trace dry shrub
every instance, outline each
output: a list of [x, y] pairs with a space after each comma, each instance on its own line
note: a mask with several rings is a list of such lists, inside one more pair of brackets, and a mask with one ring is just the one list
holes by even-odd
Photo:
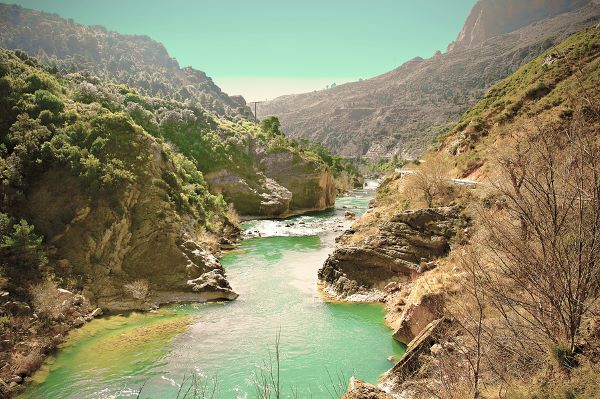
[[[438, 360], [428, 365], [430, 375], [437, 375], [434, 386], [442, 393], [436, 397], [455, 398], [449, 392], [461, 391], [460, 397], [574, 397], [595, 389], [572, 377], [585, 372], [582, 368], [586, 358], [582, 322], [597, 315], [600, 298], [600, 148], [598, 137], [600, 114], [597, 98], [591, 101], [584, 94], [585, 106], [578, 109], [570, 120], [552, 124], [542, 124], [535, 130], [514, 135], [510, 149], [499, 157], [496, 164], [502, 175], [495, 183], [495, 204], [479, 210], [479, 235], [459, 262], [465, 277], [461, 296], [453, 301], [447, 310], [456, 320], [459, 330], [448, 351], [442, 350]], [[532, 383], [534, 375], [538, 375], [543, 384]]]
[[226, 216], [229, 221], [236, 226], [237, 226], [241, 223], [241, 219], [233, 203], [229, 203]]
[[129, 295], [135, 299], [142, 301], [148, 297], [149, 293], [149, 283], [145, 280], [139, 279], [124, 285], [124, 289]]
[[210, 251], [214, 253], [218, 253], [221, 248], [220, 238], [214, 233], [208, 231], [204, 228], [201, 228], [198, 233], [196, 237], [196, 241], [200, 244], [201, 247]]
[[414, 172], [414, 174], [410, 174], [405, 177], [404, 190], [409, 194], [411, 198], [420, 200], [429, 208], [442, 204], [444, 197], [448, 194], [451, 189], [451, 184], [448, 179], [452, 166], [448, 156], [442, 152], [428, 157], [424, 161]]
[[15, 374], [26, 375], [30, 375], [34, 371], [38, 369], [42, 364], [44, 359], [40, 352], [35, 350], [25, 356], [21, 356], [15, 360]]
[[65, 311], [69, 308], [70, 304], [67, 297], [63, 293], [59, 292], [56, 284], [51, 281], [45, 281], [41, 283], [31, 286], [29, 291], [32, 299], [32, 304], [34, 308], [40, 316], [47, 317], [51, 319], [57, 319], [63, 316]]

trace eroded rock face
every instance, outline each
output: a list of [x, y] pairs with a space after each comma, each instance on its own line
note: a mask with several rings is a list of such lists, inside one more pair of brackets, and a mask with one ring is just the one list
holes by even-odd
[[[164, 188], [153, 183], [164, 174], [174, 171], [172, 161], [162, 153], [162, 145], [147, 135], [138, 135], [136, 144], [141, 159], [148, 159], [134, 182], [115, 192], [103, 193], [93, 196], [80, 188], [77, 178], [62, 169], [53, 169], [40, 176], [28, 194], [25, 206], [27, 216], [48, 240], [50, 257], [57, 257], [56, 265], [66, 273], [81, 277], [86, 297], [99, 307], [111, 310], [146, 309], [152, 304], [183, 301], [202, 301], [216, 299], [232, 299], [236, 296], [226, 282], [225, 273], [218, 260], [198, 239], [203, 230], [199, 216], [182, 211], [170, 199]], [[136, 280], [144, 280], [148, 282], [149, 294], [145, 301], [129, 297], [123, 286]], [[203, 284], [191, 285], [187, 282], [206, 276]]]
[[[405, 281], [416, 277], [422, 269], [422, 265], [447, 254], [450, 249], [450, 240], [458, 231], [466, 226], [467, 220], [462, 216], [460, 207], [443, 207], [401, 212], [380, 225], [376, 234], [369, 234], [348, 246], [339, 246], [327, 260], [319, 272], [319, 279], [326, 284], [328, 292], [339, 297], [346, 298], [353, 295], [382, 290], [391, 281]], [[348, 230], [340, 241], [357, 232], [353, 230]]]
[[191, 287], [193, 292], [202, 292], [206, 294], [210, 294], [211, 299], [223, 299], [232, 300], [237, 298], [239, 296], [232, 289], [223, 272], [222, 268], [218, 269], [214, 269], [203, 274], [198, 278], [192, 280], [188, 280], [187, 285]]
[[513, 31], [530, 24], [552, 16], [574, 10], [589, 4], [592, 0], [479, 0], [472, 9], [464, 25], [455, 42], [450, 45], [448, 50], [466, 49], [474, 47], [493, 37]]
[[257, 173], [258, 180], [253, 182], [226, 170], [217, 172], [206, 175], [206, 179], [210, 186], [213, 193], [221, 193], [227, 201], [233, 203], [237, 212], [243, 215], [247, 215], [273, 217], [282, 216], [290, 212], [292, 197], [292, 192], [278, 183], [274, 180], [266, 177], [261, 173]]
[[254, 168], [251, 174], [246, 171], [248, 176], [244, 176], [225, 170], [207, 174], [206, 179], [213, 193], [222, 194], [228, 202], [232, 202], [240, 215], [256, 217], [284, 217], [297, 213], [315, 210], [322, 210], [332, 207], [335, 202], [336, 192], [331, 171], [321, 160], [310, 159], [288, 151], [276, 152], [269, 152], [259, 146], [254, 146], [253, 150], [249, 154], [253, 160]]
[[260, 161], [260, 167], [266, 174], [291, 191], [292, 195], [291, 209], [296, 211], [311, 210], [322, 210], [334, 206], [336, 196], [332, 173], [322, 162], [310, 159], [306, 159], [294, 154], [287, 152], [265, 154]]
[[399, 322], [399, 326], [392, 336], [399, 341], [408, 344], [425, 329], [425, 327], [433, 321], [443, 316], [444, 300], [444, 295], [440, 293], [435, 294], [429, 294], [421, 297], [419, 302], [411, 304], [405, 307], [400, 316]]

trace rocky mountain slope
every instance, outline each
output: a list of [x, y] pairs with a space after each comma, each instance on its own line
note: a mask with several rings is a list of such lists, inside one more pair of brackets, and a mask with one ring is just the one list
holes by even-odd
[[592, 0], [554, 0], [520, 1], [516, 0], [505, 1], [482, 0], [477, 2], [469, 14], [465, 23], [456, 40], [448, 46], [448, 51], [471, 48], [481, 44], [491, 38], [514, 31], [520, 28], [555, 15], [571, 11], [589, 4]]
[[[428, 59], [416, 58], [385, 74], [367, 80], [341, 85], [332, 89], [298, 95], [284, 96], [262, 105], [263, 115], [278, 115], [286, 134], [292, 137], [304, 137], [323, 144], [337, 153], [349, 156], [381, 156], [397, 154], [405, 158], [417, 158], [435, 135], [446, 129], [481, 98], [489, 87], [541, 53], [573, 33], [593, 24], [600, 18], [600, 5], [591, 3], [571, 11], [548, 18], [499, 36], [495, 35], [496, 31], [502, 32], [564, 10], [564, 2], [528, 0], [519, 2], [519, 10], [533, 10], [530, 17], [514, 26], [502, 25], [478, 36], [468, 26], [474, 23], [467, 21], [464, 39], [458, 38], [462, 44], [468, 35], [474, 35], [481, 43], [434, 56]], [[495, 6], [510, 9], [508, 5], [516, 2], [503, 0], [494, 2]], [[568, 8], [580, 6], [583, 2], [575, 1]], [[481, 2], [475, 7], [482, 7], [489, 2]]]
[[109, 31], [100, 26], [86, 26], [61, 18], [57, 15], [26, 9], [16, 5], [0, 4], [0, 47], [15, 50], [19, 49], [62, 72], [78, 72], [95, 76], [102, 80], [126, 84], [137, 89], [142, 94], [201, 104], [206, 109], [219, 115], [232, 118], [236, 116], [247, 117], [251, 115], [250, 110], [240, 96], [231, 97], [221, 91], [205, 73], [190, 67], [181, 68], [177, 61], [170, 56], [162, 44], [142, 35], [124, 35]]
[[[327, 293], [339, 300], [378, 300], [386, 303], [386, 321], [394, 330], [394, 338], [408, 345], [406, 354], [382, 378], [377, 387], [353, 380], [345, 398], [426, 398], [433, 397], [456, 398], [472, 397], [478, 389], [480, 397], [515, 397], [524, 398], [572, 396], [582, 398], [597, 398], [598, 359], [596, 355], [599, 343], [596, 310], [586, 313], [576, 339], [576, 351], [568, 364], [562, 357], [562, 335], [546, 342], [535, 329], [524, 326], [533, 336], [526, 339], [512, 335], [507, 344], [502, 341], [504, 320], [512, 327], [521, 320], [507, 308], [493, 303], [508, 292], [529, 285], [503, 286], [498, 296], [482, 289], [480, 278], [494, 276], [494, 261], [478, 263], [491, 234], [488, 223], [512, 224], [520, 233], [527, 229], [529, 221], [511, 222], [512, 212], [495, 222], [510, 204], [510, 187], [522, 196], [530, 195], [523, 188], [527, 183], [514, 174], [503, 175], [498, 171], [503, 167], [510, 171], [522, 161], [526, 172], [535, 177], [532, 193], [558, 181], [543, 178], [562, 174], [562, 161], [568, 169], [575, 165], [568, 148], [577, 148], [581, 154], [594, 154], [598, 151], [600, 28], [598, 24], [569, 37], [494, 86], [446, 135], [439, 137], [437, 147], [429, 152], [422, 166], [411, 165], [414, 174], [392, 173], [381, 185], [371, 209], [339, 239], [338, 247], [318, 273]], [[432, 207], [427, 207], [424, 194], [435, 180], [443, 186]], [[592, 179], [581, 185], [587, 194], [596, 172], [593, 155], [584, 163]], [[538, 173], [537, 152], [542, 157], [548, 153], [552, 172]], [[468, 186], [452, 185], [448, 177], [469, 177], [480, 184]], [[558, 190], [570, 190], [575, 174], [570, 168]], [[578, 205], [583, 209], [597, 207], [597, 196], [591, 195]], [[543, 211], [536, 215], [544, 226], [549, 226], [552, 213]], [[514, 346], [516, 341], [523, 345], [514, 359], [503, 345]], [[509, 252], [517, 248], [523, 237], [505, 248]], [[562, 144], [547, 141], [555, 131]], [[434, 175], [434, 163], [441, 165], [438, 170], [443, 181]], [[491, 286], [508, 284], [500, 279], [492, 279]], [[479, 361], [481, 367], [470, 368], [469, 361]], [[422, 185], [424, 175], [431, 185]], [[482, 269], [468, 269], [476, 263]], [[506, 368], [495, 369], [503, 361]], [[527, 251], [535, 252], [537, 247], [533, 245]], [[523, 330], [511, 327], [513, 334]], [[528, 365], [518, 363], [526, 357]], [[520, 312], [525, 301], [515, 308]], [[543, 207], [538, 200], [532, 206]], [[561, 213], [569, 207], [560, 205]], [[501, 247], [489, 247], [492, 252]]]

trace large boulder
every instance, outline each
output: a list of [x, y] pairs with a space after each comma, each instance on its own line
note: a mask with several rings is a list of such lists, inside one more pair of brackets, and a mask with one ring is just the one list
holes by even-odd
[[449, 253], [451, 239], [469, 223], [462, 213], [460, 207], [442, 207], [400, 212], [377, 226], [377, 233], [367, 234], [353, 230], [347, 231], [341, 241], [348, 241], [349, 236], [360, 233], [363, 237], [349, 245], [341, 245], [331, 254], [319, 272], [319, 279], [326, 284], [328, 292], [343, 298], [353, 295], [377, 290], [381, 291], [390, 281], [407, 281], [416, 277], [425, 269], [421, 266]]
[[409, 343], [417, 336], [433, 321], [443, 316], [444, 306], [444, 296], [441, 292], [434, 294], [428, 294], [420, 297], [418, 302], [407, 305], [403, 310], [399, 318], [398, 327], [392, 336], [397, 340], [404, 343]]

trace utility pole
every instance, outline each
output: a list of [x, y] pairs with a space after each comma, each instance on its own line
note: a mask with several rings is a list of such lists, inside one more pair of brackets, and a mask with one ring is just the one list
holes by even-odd
[[254, 111], [255, 121], [258, 122], [257, 109], [257, 104], [265, 102], [266, 101], [255, 101], [253, 102], [248, 103], [250, 104], [254, 104]]

